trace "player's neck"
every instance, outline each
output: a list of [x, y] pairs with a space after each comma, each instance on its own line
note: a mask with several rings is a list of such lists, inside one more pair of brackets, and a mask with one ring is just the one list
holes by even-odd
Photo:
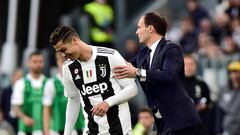
[[79, 58], [80, 61], [88, 61], [92, 56], [92, 49], [89, 45], [85, 45], [85, 46], [81, 48], [83, 53], [82, 54]]
[[62, 68], [60, 67], [58, 67], [58, 73], [61, 77], [62, 75]]
[[41, 73], [37, 73], [31, 72], [30, 73], [34, 80], [35, 79], [39, 79], [41, 75]]

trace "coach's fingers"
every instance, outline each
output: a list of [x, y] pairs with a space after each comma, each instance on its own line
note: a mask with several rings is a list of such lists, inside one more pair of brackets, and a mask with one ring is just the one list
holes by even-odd
[[120, 73], [114, 75], [118, 76], [128, 75], [128, 72], [129, 74], [128, 70], [126, 70]]
[[114, 73], [117, 74], [124, 72], [128, 70], [127, 67], [123, 67], [125, 68], [116, 69], [115, 68]]
[[124, 77], [128, 76], [129, 72], [129, 70], [126, 66], [125, 68], [118, 72], [118, 70], [114, 75], [115, 77], [122, 76], [126, 76]]
[[119, 66], [115, 66], [114, 69], [120, 69], [126, 67], [126, 66], [121, 65]]
[[115, 74], [121, 73], [127, 70], [128, 70], [127, 66], [117, 66], [119, 67], [115, 67], [113, 71]]

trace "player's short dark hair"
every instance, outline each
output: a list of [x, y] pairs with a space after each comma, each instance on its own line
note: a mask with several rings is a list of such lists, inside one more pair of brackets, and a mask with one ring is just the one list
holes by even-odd
[[52, 33], [50, 37], [50, 42], [52, 45], [56, 45], [57, 43], [61, 41], [64, 42], [71, 42], [69, 41], [73, 38], [71, 37], [79, 37], [78, 32], [77, 34], [76, 30], [69, 26], [61, 25], [63, 26], [60, 26], [56, 28], [55, 29]]
[[162, 14], [155, 12], [148, 12], [150, 13], [146, 13], [144, 16], [144, 20], [145, 26], [149, 26], [152, 25], [155, 29], [157, 33], [163, 36], [165, 36], [167, 29], [167, 22], [165, 18]]
[[43, 54], [38, 50], [37, 50], [33, 52], [29, 55], [29, 59], [30, 59], [34, 56], [43, 56]]
[[149, 113], [152, 117], [153, 115], [152, 110], [151, 109], [147, 107], [144, 107], [139, 110], [139, 114], [142, 113]]

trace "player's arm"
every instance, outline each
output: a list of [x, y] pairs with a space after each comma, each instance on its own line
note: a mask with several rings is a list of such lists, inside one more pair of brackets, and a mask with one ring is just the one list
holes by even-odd
[[[116, 93], [115, 95], [108, 98], [99, 104], [93, 107], [92, 111], [92, 115], [96, 115], [101, 116], [106, 115], [104, 114], [108, 111], [109, 107], [120, 104], [126, 102], [133, 97], [136, 96], [137, 92], [137, 87], [134, 79], [126, 78], [122, 79], [118, 79], [116, 80], [119, 84], [121, 88], [122, 88], [120, 92]], [[112, 68], [117, 65], [126, 65], [125, 61], [124, 60], [120, 54], [116, 51], [111, 61], [111, 66]]]
[[62, 71], [63, 76], [64, 90], [64, 94], [68, 99], [68, 101], [66, 111], [66, 120], [65, 124], [64, 135], [71, 135], [71, 134], [73, 130], [78, 117], [78, 115], [80, 108], [80, 96], [78, 90], [72, 80], [72, 77], [69, 69], [67, 65], [64, 65]]
[[49, 135], [50, 133], [49, 126], [50, 128], [50, 122], [52, 110], [51, 109], [53, 100], [55, 95], [55, 92], [54, 83], [52, 79], [50, 80], [48, 80], [44, 88], [43, 101], [43, 123], [44, 135]]
[[78, 117], [79, 112], [80, 108], [80, 96], [78, 93], [77, 95], [72, 97], [68, 97], [68, 100], [66, 112], [66, 117], [65, 128], [64, 135], [71, 135], [71, 134], [73, 130]]
[[30, 117], [28, 116], [23, 112], [22, 111], [20, 106], [23, 104], [23, 100], [24, 96], [23, 97], [24, 89], [24, 81], [22, 78], [20, 81], [19, 79], [13, 87], [13, 93], [11, 99], [11, 103], [13, 106], [13, 110], [16, 116], [17, 117], [22, 120], [25, 124], [27, 126], [32, 126], [34, 124], [34, 120]]
[[17, 117], [23, 121], [26, 126], [30, 126], [34, 125], [34, 120], [30, 117], [26, 115], [26, 114], [21, 111], [20, 106], [16, 105], [15, 106], [14, 104], [13, 109]]
[[[110, 97], [105, 100], [111, 108], [111, 106], [112, 106], [126, 102], [133, 97], [136, 96], [137, 92], [137, 86], [135, 82], [135, 79], [131, 78], [125, 78], [123, 79], [116, 79], [116, 80], [120, 86], [122, 88], [120, 92], [115, 94], [114, 96]], [[116, 51], [115, 52], [114, 56], [111, 62], [112, 64], [111, 63], [112, 70], [115, 66], [120, 65], [126, 65], [126, 63], [124, 59], [119, 53], [120, 52]]]
[[126, 102], [130, 99], [137, 95], [137, 87], [135, 81], [132, 79], [121, 79], [120, 78], [119, 83], [122, 88], [122, 90], [118, 93], [113, 96], [106, 99], [105, 101], [108, 103], [109, 107], [113, 107], [112, 106], [120, 104]]

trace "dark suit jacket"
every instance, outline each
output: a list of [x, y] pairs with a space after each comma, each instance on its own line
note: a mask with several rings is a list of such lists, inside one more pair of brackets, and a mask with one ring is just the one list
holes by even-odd
[[[193, 103], [190, 98], [185, 91], [181, 83], [181, 79], [183, 79], [184, 75], [184, 65], [182, 51], [179, 45], [176, 44], [169, 41], [164, 38], [162, 38], [159, 43], [155, 51], [151, 65], [151, 69], [145, 71], [147, 75], [145, 82], [140, 82], [145, 93], [148, 101], [148, 103], [151, 108], [156, 107], [160, 112], [166, 125], [170, 128], [175, 130], [178, 129], [182, 129], [188, 127], [194, 126], [201, 123], [201, 121], [196, 111]], [[135, 67], [139, 68], [143, 68], [146, 54], [148, 48], [143, 48], [131, 62]]]

